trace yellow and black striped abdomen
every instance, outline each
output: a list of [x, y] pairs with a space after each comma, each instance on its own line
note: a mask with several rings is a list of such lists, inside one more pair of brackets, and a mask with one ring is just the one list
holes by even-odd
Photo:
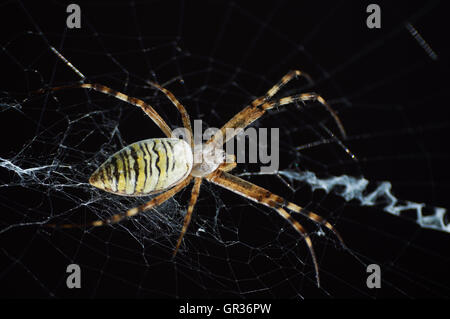
[[160, 139], [148, 139], [131, 144], [124, 148], [107, 159], [92, 175], [89, 180], [90, 184], [100, 189], [120, 195], [129, 196], [142, 196], [163, 191], [175, 185], [188, 176], [192, 169], [193, 161], [193, 157], [191, 147], [184, 140], [172, 138], [162, 138]]

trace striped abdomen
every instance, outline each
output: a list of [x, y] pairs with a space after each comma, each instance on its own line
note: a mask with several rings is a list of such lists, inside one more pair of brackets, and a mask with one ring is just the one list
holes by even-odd
[[191, 147], [184, 140], [172, 138], [161, 138], [159, 139], [148, 139], [131, 144], [124, 148], [107, 159], [92, 175], [89, 180], [90, 184], [96, 187], [119, 195], [130, 196], [142, 196], [162, 191], [171, 187], [178, 183], [191, 173], [193, 162], [193, 157]]

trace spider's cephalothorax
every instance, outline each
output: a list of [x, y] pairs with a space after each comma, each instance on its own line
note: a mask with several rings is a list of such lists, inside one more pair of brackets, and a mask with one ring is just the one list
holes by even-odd
[[[150, 139], [134, 143], [124, 148], [107, 159], [92, 175], [89, 181], [94, 186], [109, 192], [126, 196], [141, 196], [159, 193], [146, 203], [121, 213], [113, 215], [106, 219], [92, 222], [88, 225], [97, 226], [115, 223], [160, 205], [194, 181], [191, 196], [180, 235], [174, 250], [175, 255], [187, 230], [200, 190], [201, 184], [204, 179], [253, 201], [274, 209], [277, 213], [290, 223], [293, 227], [305, 240], [311, 253], [315, 269], [317, 282], [319, 284], [318, 266], [312, 243], [307, 231], [287, 210], [298, 213], [328, 228], [343, 242], [341, 237], [331, 224], [315, 213], [303, 211], [303, 208], [261, 187], [228, 173], [237, 165], [234, 156], [225, 155], [222, 145], [272, 108], [297, 102], [316, 101], [326, 108], [333, 117], [343, 136], [345, 132], [338, 116], [322, 97], [314, 93], [304, 93], [273, 100], [272, 99], [284, 85], [296, 77], [303, 76], [309, 79], [307, 75], [295, 69], [287, 74], [263, 96], [256, 99], [231, 119], [203, 145], [193, 145], [192, 130], [189, 116], [184, 107], [171, 92], [155, 83], [149, 83], [164, 93], [180, 112], [184, 126], [189, 136], [190, 144], [180, 139], [172, 138], [172, 130], [156, 111], [144, 101], [113, 90], [103, 85], [87, 83], [51, 88], [51, 91], [72, 88], [92, 89], [101, 93], [113, 96], [141, 108], [165, 134], [168, 138]], [[48, 224], [49, 226], [67, 228], [81, 227], [86, 225], [63, 224], [63, 225]], [[223, 139], [224, 133], [229, 131], [234, 132]]]
[[226, 158], [224, 150], [221, 148], [216, 148], [211, 144], [200, 144], [195, 146], [193, 151], [194, 157], [194, 165], [191, 174], [196, 177], [205, 177], [213, 172], [218, 169], [221, 164], [225, 162]]

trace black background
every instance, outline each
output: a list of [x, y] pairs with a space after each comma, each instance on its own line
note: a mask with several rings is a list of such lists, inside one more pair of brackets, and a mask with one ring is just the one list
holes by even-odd
[[[61, 65], [57, 69], [54, 55], [48, 55], [48, 69], [43, 68], [45, 58], [39, 56], [48, 46], [46, 41], [65, 52], [71, 52], [70, 60], [91, 80], [123, 89], [118, 76], [109, 76], [108, 72], [124, 73], [106, 57], [105, 52], [135, 50], [136, 54], [121, 56], [120, 61], [131, 74], [128, 94], [139, 94], [134, 84], [155, 77], [162, 83], [176, 75], [178, 70], [159, 66], [175, 54], [170, 45], [165, 59], [163, 50], [156, 50], [149, 68], [142, 64], [146, 53], [140, 49], [139, 36], [143, 34], [145, 45], [154, 46], [174, 40], [184, 51], [203, 58], [181, 60], [182, 74], [207, 68], [209, 57], [225, 63], [226, 77], [210, 79], [219, 81], [217, 95], [209, 98], [213, 105], [198, 103], [189, 96], [204, 79], [202, 75], [184, 78], [186, 87], [174, 86], [174, 92], [191, 111], [192, 118], [202, 118], [211, 126], [219, 126], [257, 94], [261, 94], [290, 69], [300, 68], [319, 81], [314, 90], [333, 98], [346, 97], [336, 105], [350, 137], [345, 143], [360, 160], [327, 167], [322, 173], [362, 175], [373, 181], [390, 180], [399, 198], [428, 203], [432, 206], [449, 207], [449, 178], [447, 141], [449, 124], [447, 111], [448, 37], [444, 11], [437, 2], [420, 3], [404, 2], [377, 2], [382, 7], [382, 29], [370, 30], [365, 25], [367, 1], [330, 2], [316, 1], [230, 3], [197, 1], [187, 2], [167, 1], [135, 2], [135, 17], [129, 4], [95, 1], [77, 2], [82, 8], [82, 30], [65, 29], [65, 4], [61, 2], [31, 2], [5, 2], [1, 11], [2, 34], [1, 43], [10, 53], [1, 55], [2, 89], [9, 96], [20, 96], [38, 88], [39, 80], [33, 78], [13, 59], [31, 61], [35, 55], [45, 85], [77, 81], [75, 75]], [[293, 275], [291, 270], [275, 270], [272, 277], [239, 283], [239, 287], [223, 287], [220, 282], [171, 262], [164, 245], [150, 252], [166, 262], [142, 268], [115, 260], [140, 260], [142, 252], [131, 247], [132, 254], [114, 250], [113, 241], [123, 246], [137, 244], [124, 233], [108, 229], [95, 230], [95, 236], [87, 236], [75, 231], [69, 237], [57, 231], [50, 240], [43, 238], [36, 227], [25, 228], [0, 234], [3, 249], [0, 280], [3, 297], [197, 297], [201, 298], [230, 297], [292, 298], [298, 294], [303, 297], [437, 297], [450, 295], [450, 280], [448, 275], [450, 235], [421, 229], [413, 223], [389, 215], [378, 209], [348, 205], [335, 223], [351, 249], [383, 266], [383, 289], [372, 291], [365, 286], [365, 267], [336, 245], [331, 247], [318, 240], [317, 249], [320, 259], [324, 290], [316, 289], [310, 259], [302, 244], [296, 250], [307, 259], [307, 279]], [[2, 157], [7, 157], [33, 136], [36, 129], [20, 115], [1, 113]], [[204, 258], [208, 268], [230, 277], [228, 260], [248, 260], [239, 249], [222, 250], [212, 239], [191, 238], [189, 246], [204, 245], [220, 258]], [[158, 135], [157, 129], [147, 125], [145, 133], [138, 129], [147, 123], [135, 111], [120, 123], [124, 140], [131, 141]], [[76, 291], [65, 289], [65, 268], [69, 260], [86, 266], [82, 289]], [[242, 233], [253, 231], [253, 223], [276, 221], [276, 217], [269, 219], [254, 206], [238, 205], [232, 215], [248, 214], [248, 221], [242, 223]], [[4, 210], [17, 209], [16, 203], [33, 202], [32, 193], [19, 188], [3, 189]], [[437, 61], [432, 60], [405, 29], [405, 21], [414, 24], [439, 57]], [[196, 215], [211, 215], [211, 195], [205, 191], [206, 200], [197, 208]], [[253, 179], [276, 193], [287, 192], [281, 183]], [[288, 197], [301, 204], [324, 195], [312, 195], [305, 187], [306, 193]], [[238, 101], [226, 90], [237, 90], [232, 84], [234, 80], [250, 94], [242, 95]], [[222, 191], [222, 202], [247, 203], [244, 199]], [[407, 133], [365, 138], [351, 138], [369, 133], [390, 131]], [[252, 278], [238, 263], [232, 267], [236, 278]], [[26, 31], [43, 32], [45, 37], [34, 36], [25, 41], [21, 38]], [[84, 250], [86, 246], [108, 251], [107, 259], [91, 250]], [[23, 221], [4, 218], [2, 227]], [[187, 252], [177, 258], [197, 258], [198, 254]], [[8, 183], [12, 176], [2, 171], [2, 181]], [[339, 204], [322, 202], [323, 207], [337, 208]], [[264, 238], [265, 234], [259, 230], [251, 235]], [[270, 289], [259, 289], [262, 280]], [[170, 111], [163, 111], [163, 116], [174, 116]], [[314, 156], [329, 156], [324, 150]], [[260, 124], [266, 128], [273, 122], [268, 121]], [[341, 154], [329, 160], [344, 159]], [[285, 226], [281, 220], [274, 227]], [[94, 32], [100, 33], [101, 44]], [[30, 111], [33, 118], [40, 113]]]

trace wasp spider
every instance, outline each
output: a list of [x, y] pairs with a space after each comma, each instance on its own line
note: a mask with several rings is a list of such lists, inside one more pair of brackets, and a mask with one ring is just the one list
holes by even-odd
[[[334, 118], [343, 136], [345, 132], [341, 122], [336, 114], [321, 96], [314, 93], [307, 93], [289, 96], [276, 100], [272, 100], [273, 96], [285, 85], [293, 79], [300, 76], [309, 77], [297, 69], [288, 73], [263, 96], [256, 99], [233, 117], [209, 140], [200, 147], [194, 145], [190, 118], [184, 107], [169, 90], [153, 82], [148, 83], [163, 92], [178, 110], [181, 115], [184, 127], [189, 135], [190, 144], [181, 139], [172, 138], [172, 131], [167, 124], [153, 108], [142, 100], [123, 94], [103, 85], [87, 83], [50, 88], [51, 91], [66, 89], [91, 89], [114, 97], [139, 107], [154, 121], [167, 137], [148, 139], [131, 144], [108, 158], [92, 175], [89, 180], [90, 184], [105, 191], [124, 196], [144, 196], [160, 193], [144, 204], [115, 215], [107, 219], [94, 221], [86, 226], [99, 226], [116, 223], [158, 206], [166, 201], [194, 181], [189, 204], [180, 235], [173, 253], [176, 254], [189, 225], [202, 183], [204, 179], [260, 204], [270, 207], [285, 219], [305, 240], [313, 260], [318, 286], [320, 281], [318, 265], [311, 240], [305, 228], [286, 211], [291, 210], [325, 226], [332, 231], [343, 244], [342, 238], [332, 225], [323, 218], [312, 212], [307, 212], [301, 207], [263, 188], [229, 173], [237, 164], [234, 156], [224, 155], [223, 144], [233, 137], [272, 108], [301, 101], [317, 101], [326, 108]], [[81, 227], [81, 225], [64, 224], [50, 226], [65, 228]], [[228, 129], [234, 129], [232, 135]], [[200, 157], [200, 161], [193, 160]]]

